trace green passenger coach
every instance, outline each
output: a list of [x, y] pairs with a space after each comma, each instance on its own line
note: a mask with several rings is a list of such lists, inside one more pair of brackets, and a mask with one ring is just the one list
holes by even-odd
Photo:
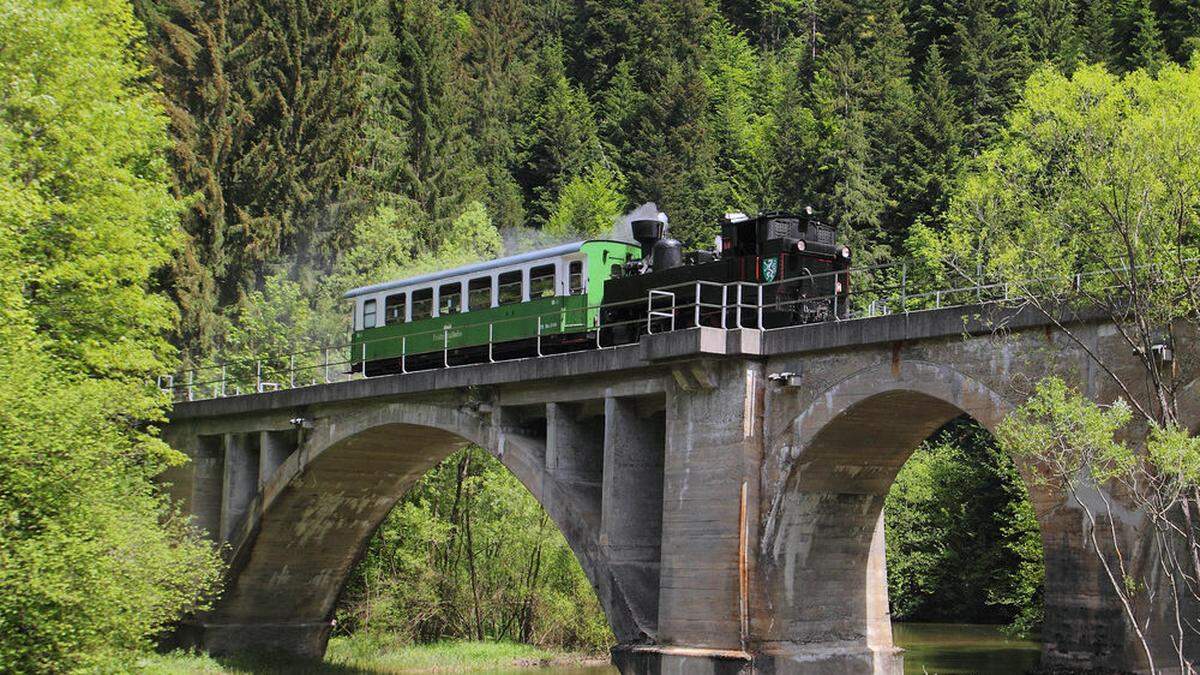
[[371, 375], [456, 363], [582, 348], [595, 339], [606, 280], [620, 275], [624, 264], [641, 258], [640, 248], [632, 243], [591, 239], [424, 275], [352, 289], [343, 296], [354, 301], [351, 363], [354, 370]]

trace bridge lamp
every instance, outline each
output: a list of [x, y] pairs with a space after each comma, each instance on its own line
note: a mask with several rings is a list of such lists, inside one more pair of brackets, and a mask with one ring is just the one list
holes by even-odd
[[802, 386], [802, 379], [799, 373], [788, 371], [768, 374], [767, 378], [769, 381], [784, 387], [794, 388]]

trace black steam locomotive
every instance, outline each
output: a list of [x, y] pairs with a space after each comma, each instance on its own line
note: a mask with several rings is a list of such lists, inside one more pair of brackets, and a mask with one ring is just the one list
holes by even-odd
[[723, 217], [715, 249], [684, 252], [680, 242], [669, 235], [665, 217], [632, 221], [633, 236], [641, 246], [642, 259], [626, 262], [620, 273], [605, 281], [600, 325], [609, 327], [613, 342], [629, 341], [638, 333], [691, 327], [697, 325], [730, 328], [772, 328], [848, 317], [850, 248], [835, 243], [835, 229], [814, 219], [810, 211], [804, 214], [773, 212], [752, 217], [733, 213]]

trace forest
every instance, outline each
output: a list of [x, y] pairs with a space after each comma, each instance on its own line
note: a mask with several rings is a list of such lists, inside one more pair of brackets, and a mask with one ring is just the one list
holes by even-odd
[[[344, 289], [570, 239], [605, 234], [619, 215], [642, 202], [656, 201], [686, 245], [708, 246], [723, 212], [812, 208], [855, 248], [858, 263], [915, 260], [913, 284], [937, 284], [982, 265], [984, 226], [1034, 214], [1041, 178], [1056, 172], [1060, 138], [1038, 135], [1039, 120], [1073, 122], [1078, 100], [1115, 100], [1099, 121], [1113, 129], [1160, 105], [1195, 111], [1200, 97], [1200, 3], [1192, 0], [193, 0], [0, 0], [0, 467], [0, 669], [24, 673], [101, 668], [146, 648], [182, 614], [203, 608], [220, 588], [220, 557], [152, 481], [167, 466], [187, 460], [156, 437], [169, 403], [149, 382], [181, 368], [340, 343], [348, 326]], [[435, 468], [400, 503], [374, 537], [338, 608], [339, 630], [421, 642], [459, 636], [601, 651], [612, 640], [592, 592], [564, 540], [521, 485], [485, 452], [468, 448]], [[892, 611], [897, 618], [994, 622], [1028, 632], [1038, 627], [1042, 573], [1036, 523], [1012, 464], [986, 433], [961, 420], [934, 435], [905, 467], [886, 505]]]

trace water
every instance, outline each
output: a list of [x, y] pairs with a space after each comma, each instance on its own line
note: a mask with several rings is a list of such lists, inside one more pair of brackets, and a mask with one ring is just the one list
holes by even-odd
[[[954, 675], [1017, 675], [1035, 668], [1040, 656], [1040, 643], [1035, 640], [1012, 638], [1004, 634], [998, 626], [965, 624], [925, 623], [893, 623], [893, 634], [896, 645], [904, 649], [905, 674]], [[614, 675], [618, 672], [614, 667], [606, 665], [554, 665], [536, 669], [537, 675]], [[529, 675], [531, 669], [505, 669], [486, 671], [486, 675]]]
[[1008, 675], [1024, 673], [1034, 668], [1039, 661], [1041, 645], [1035, 640], [1012, 638], [1004, 634], [998, 626], [962, 624], [920, 623], [893, 623], [893, 636], [895, 644], [905, 650], [904, 661], [906, 675], [928, 673], [932, 675], [968, 674], [977, 675]]
[[[998, 626], [986, 625], [934, 623], [893, 623], [893, 635], [895, 644], [904, 649], [905, 674], [922, 675], [1018, 675], [1031, 670], [1037, 666], [1040, 656], [1041, 644], [1035, 640], [1012, 638], [1004, 634]], [[549, 675], [608, 675], [617, 673], [615, 667], [553, 667], [537, 671]]]

